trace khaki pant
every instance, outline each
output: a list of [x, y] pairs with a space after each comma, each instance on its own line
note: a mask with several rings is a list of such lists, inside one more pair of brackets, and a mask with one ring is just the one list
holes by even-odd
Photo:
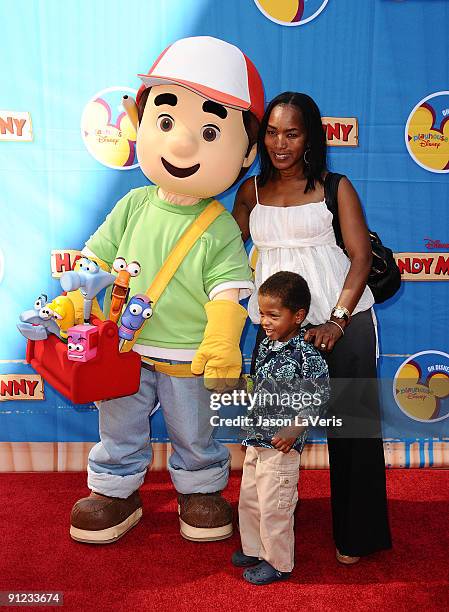
[[294, 512], [298, 497], [298, 487], [300, 455], [295, 449], [286, 454], [273, 449], [249, 446], [246, 451], [239, 501], [239, 523], [243, 554], [258, 557], [266, 561], [279, 571], [288, 572], [292, 570], [294, 565]]

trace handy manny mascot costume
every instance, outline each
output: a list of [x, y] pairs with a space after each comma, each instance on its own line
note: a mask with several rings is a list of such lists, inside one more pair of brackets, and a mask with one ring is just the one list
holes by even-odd
[[[255, 158], [257, 131], [264, 109], [263, 87], [259, 74], [249, 59], [236, 46], [212, 37], [190, 37], [175, 42], [162, 53], [147, 74], [139, 76], [143, 82], [136, 99], [137, 151], [141, 169], [154, 185], [134, 189], [121, 199], [87, 242], [82, 254], [102, 260], [111, 267], [116, 258], [141, 262], [142, 273], [131, 280], [130, 295], [145, 293], [168, 258], [171, 277], [153, 305], [153, 315], [144, 325], [133, 349], [142, 355], [140, 389], [135, 395], [99, 402], [100, 442], [91, 449], [88, 462], [88, 485], [91, 495], [76, 502], [72, 510], [70, 534], [76, 540], [88, 543], [112, 543], [134, 526], [143, 515], [139, 490], [152, 457], [149, 418], [159, 400], [173, 449], [168, 470], [177, 491], [181, 536], [193, 541], [221, 540], [232, 535], [232, 514], [230, 505], [220, 494], [227, 484], [230, 461], [228, 449], [212, 437], [210, 389], [222, 390], [229, 379], [239, 379], [242, 361], [239, 344], [247, 313], [237, 300], [252, 293], [252, 277], [239, 228], [232, 217], [213, 197], [227, 189], [246, 172]], [[172, 251], [194, 225], [198, 236], [182, 256], [174, 256]]]

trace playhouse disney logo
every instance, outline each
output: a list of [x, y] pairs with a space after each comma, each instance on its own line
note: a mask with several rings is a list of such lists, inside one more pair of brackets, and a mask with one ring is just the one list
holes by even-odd
[[449, 91], [442, 91], [430, 95], [421, 100], [412, 111], [407, 122], [405, 132], [405, 140], [408, 151], [414, 161], [426, 170], [437, 173], [449, 173]]
[[122, 105], [122, 99], [125, 94], [135, 96], [136, 90], [124, 87], [112, 87], [96, 93], [85, 107], [81, 119], [81, 134], [86, 147], [90, 154], [100, 163], [110, 168], [121, 170], [133, 169], [139, 165], [136, 156], [136, 132], [129, 119]]
[[396, 403], [403, 413], [413, 420], [421, 422], [433, 422], [445, 420], [449, 417], [449, 356], [446, 352], [428, 350], [414, 354], [401, 364], [396, 373], [393, 384], [393, 392]]

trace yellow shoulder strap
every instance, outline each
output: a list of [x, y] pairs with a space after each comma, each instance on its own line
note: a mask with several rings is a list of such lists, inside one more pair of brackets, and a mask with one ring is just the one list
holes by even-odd
[[[154, 308], [157, 302], [189, 251], [204, 232], [209, 226], [226, 208], [217, 200], [213, 200], [189, 227], [185, 231], [171, 251], [145, 294], [152, 300], [152, 308]], [[122, 352], [127, 352], [132, 348], [143, 328], [143, 325], [134, 335], [133, 341], [125, 341], [121, 349]]]

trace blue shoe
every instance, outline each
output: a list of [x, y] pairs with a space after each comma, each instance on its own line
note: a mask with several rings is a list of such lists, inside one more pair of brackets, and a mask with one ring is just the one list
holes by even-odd
[[243, 577], [246, 581], [256, 585], [263, 585], [270, 584], [277, 581], [288, 579], [292, 572], [282, 572], [277, 570], [266, 561], [262, 561], [255, 567], [245, 570], [243, 574]]
[[232, 564], [237, 567], [248, 567], [256, 565], [260, 563], [260, 559], [258, 557], [245, 555], [241, 550], [238, 550], [233, 553], [231, 560]]

